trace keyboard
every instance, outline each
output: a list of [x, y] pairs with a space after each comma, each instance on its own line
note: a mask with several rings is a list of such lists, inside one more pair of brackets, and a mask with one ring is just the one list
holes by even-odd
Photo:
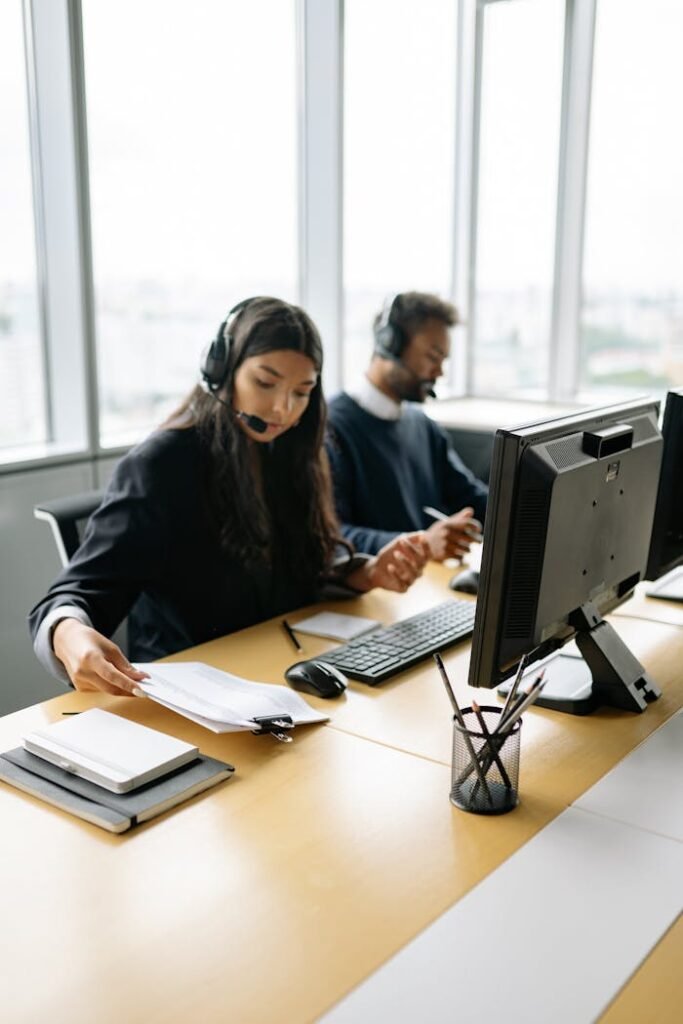
[[319, 659], [335, 666], [351, 678], [371, 684], [376, 684], [410, 667], [429, 656], [471, 635], [473, 630], [476, 602], [452, 598], [413, 616], [386, 627], [378, 627], [323, 655]]

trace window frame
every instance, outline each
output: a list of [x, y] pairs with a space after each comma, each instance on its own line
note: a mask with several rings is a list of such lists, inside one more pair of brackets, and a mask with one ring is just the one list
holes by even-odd
[[[51, 440], [39, 448], [0, 452], [0, 474], [38, 465], [114, 456], [121, 450], [100, 446], [90, 218], [81, 0], [23, 0], [26, 52], [40, 322], [46, 372], [46, 407]], [[344, 0], [296, 0], [296, 36], [298, 73], [298, 186], [299, 298], [320, 328], [326, 346], [325, 387], [329, 393], [342, 385], [343, 265], [343, 83]], [[575, 399], [578, 375], [580, 309], [596, 0], [565, 0], [565, 27], [550, 352], [549, 402]], [[451, 396], [471, 395], [476, 324], [477, 191], [481, 121], [482, 64], [485, 51], [484, 15], [486, 6], [503, 0], [457, 0], [455, 145], [451, 299], [459, 307], [464, 323], [455, 329], [456, 342], [447, 383]]]
[[[576, 401], [578, 379], [579, 333], [588, 151], [594, 46], [596, 0], [565, 0], [565, 7], [554, 256], [552, 282], [548, 388], [544, 402]], [[486, 47], [484, 23], [485, 7], [504, 0], [460, 0], [461, 9], [467, 8], [462, 20], [461, 47], [472, 55], [473, 82], [469, 100], [463, 95], [464, 115], [470, 127], [469, 145], [461, 148], [457, 158], [467, 166], [471, 181], [467, 238], [463, 237], [464, 228], [460, 228], [460, 245], [468, 251], [466, 266], [467, 282], [457, 282], [459, 293], [468, 297], [464, 312], [467, 325], [465, 352], [465, 394], [482, 399], [496, 398], [482, 393], [473, 396], [474, 354], [476, 343], [476, 275], [478, 196], [483, 61]]]

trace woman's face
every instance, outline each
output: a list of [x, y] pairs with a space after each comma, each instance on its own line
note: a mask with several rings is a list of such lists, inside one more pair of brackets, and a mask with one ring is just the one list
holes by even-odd
[[277, 350], [246, 358], [234, 376], [233, 405], [235, 412], [256, 416], [266, 422], [267, 427], [264, 433], [256, 432], [239, 416], [236, 421], [247, 436], [257, 442], [269, 442], [275, 439], [297, 424], [308, 406], [310, 395], [317, 382], [318, 376], [313, 361], [307, 356], [299, 352], [288, 350]]

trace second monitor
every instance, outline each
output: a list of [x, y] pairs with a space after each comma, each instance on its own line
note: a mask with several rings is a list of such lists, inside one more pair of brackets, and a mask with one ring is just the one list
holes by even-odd
[[652, 529], [663, 442], [658, 427], [658, 404], [652, 400], [640, 400], [496, 432], [469, 677], [470, 686], [495, 687], [512, 675], [524, 653], [539, 663], [575, 637], [580, 656], [560, 659], [547, 667], [548, 685], [537, 703], [585, 715], [601, 703], [641, 712], [660, 692], [603, 615], [628, 598], [644, 573]]
[[662, 425], [664, 444], [656, 508], [646, 574], [646, 578], [658, 582], [648, 592], [648, 596], [683, 602], [683, 388], [668, 392]]

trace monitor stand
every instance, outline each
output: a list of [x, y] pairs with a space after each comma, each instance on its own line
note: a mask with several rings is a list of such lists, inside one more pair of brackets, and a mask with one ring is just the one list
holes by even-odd
[[[576, 629], [576, 646], [571, 644], [564, 650], [536, 663], [524, 673], [524, 680], [536, 678], [541, 667], [545, 666], [546, 683], [535, 703], [539, 706], [578, 715], [588, 714], [600, 706], [608, 706], [636, 712], [643, 712], [650, 703], [662, 695], [660, 690], [610, 624], [603, 619], [592, 604], [586, 604], [571, 618], [571, 623]], [[509, 681], [497, 691], [502, 696], [509, 688]]]
[[669, 600], [679, 602], [683, 602], [683, 565], [672, 570], [663, 576], [646, 591], [646, 596], [661, 599]]

